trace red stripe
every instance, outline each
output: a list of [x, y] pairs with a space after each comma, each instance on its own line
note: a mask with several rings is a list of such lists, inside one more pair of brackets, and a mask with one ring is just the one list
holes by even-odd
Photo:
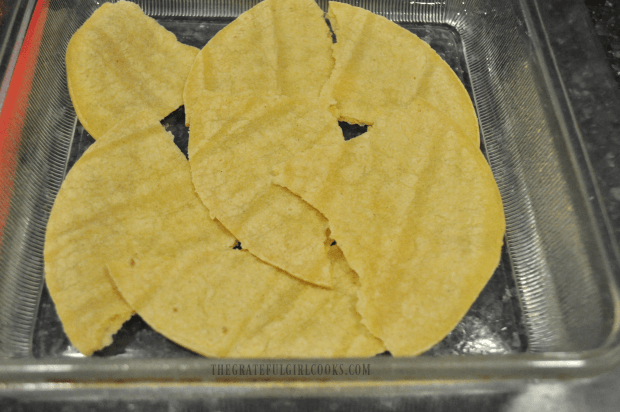
[[27, 110], [29, 97], [47, 15], [49, 0], [39, 0], [35, 8], [27, 31], [20, 52], [0, 115], [0, 238], [3, 234], [8, 213], [13, 189], [13, 183], [21, 134]]

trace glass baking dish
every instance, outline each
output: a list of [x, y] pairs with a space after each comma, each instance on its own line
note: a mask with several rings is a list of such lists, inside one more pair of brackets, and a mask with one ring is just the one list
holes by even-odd
[[[500, 265], [478, 300], [454, 331], [428, 352], [416, 358], [396, 358], [386, 355], [365, 359], [253, 360], [205, 359], [183, 349], [153, 331], [138, 317], [131, 319], [116, 336], [114, 345], [84, 359], [68, 342], [43, 283], [43, 242], [48, 216], [65, 174], [93, 140], [78, 122], [67, 91], [64, 57], [69, 38], [104, 1], [88, 0], [41, 0], [36, 3], [12, 81], [2, 108], [3, 126], [0, 183], [0, 381], [31, 382], [90, 382], [123, 384], [133, 382], [210, 382], [237, 385], [258, 381], [270, 385], [315, 382], [338, 384], [385, 383], [407, 380], [470, 380], [496, 378], [533, 378], [581, 376], [601, 373], [619, 361], [617, 247], [598, 194], [568, 98], [564, 93], [535, 0], [399, 1], [362, 0], [349, 2], [389, 18], [424, 39], [451, 65], [470, 93], [479, 116], [482, 145], [501, 192], [507, 220], [505, 247]], [[185, 43], [201, 48], [218, 31], [257, 1], [189, 0], [135, 0], [142, 8]], [[182, 107], [162, 121], [182, 150], [187, 146]], [[239, 374], [239, 364], [250, 365], [256, 373]], [[318, 3], [326, 11], [326, 0]]]

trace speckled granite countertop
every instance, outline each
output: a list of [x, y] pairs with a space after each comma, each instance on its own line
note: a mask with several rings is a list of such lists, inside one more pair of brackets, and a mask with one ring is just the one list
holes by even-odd
[[[595, 58], [603, 52], [609, 65], [608, 70], [613, 74], [592, 72], [583, 76], [595, 76], [601, 79], [598, 90], [608, 90], [607, 94], [611, 96], [611, 102], [601, 101], [593, 101], [589, 104], [591, 112], [597, 112], [608, 121], [617, 124], [620, 113], [620, 108], [617, 104], [620, 93], [620, 0], [586, 0], [585, 4], [589, 12], [591, 20], [583, 23], [590, 23], [592, 26], [583, 28], [593, 30], [596, 35], [597, 42], [593, 42], [590, 52], [591, 57]], [[597, 172], [601, 186], [601, 194], [606, 200], [607, 210], [616, 234], [616, 239], [620, 238], [620, 136], [601, 136], [606, 133], [599, 133], [600, 138], [595, 138], [586, 142], [591, 158]], [[589, 129], [590, 135], [595, 137], [597, 126], [592, 120], [588, 118], [587, 113], [583, 113], [581, 117]], [[571, 99], [579, 101], [586, 100], [586, 96], [580, 96], [578, 90], [571, 93]], [[584, 72], [589, 66], [585, 63], [583, 67]]]
[[587, 0], [585, 3], [588, 10], [594, 26], [594, 30], [605, 52], [606, 57], [609, 62], [619, 89], [620, 87], [620, 1], [616, 0]]

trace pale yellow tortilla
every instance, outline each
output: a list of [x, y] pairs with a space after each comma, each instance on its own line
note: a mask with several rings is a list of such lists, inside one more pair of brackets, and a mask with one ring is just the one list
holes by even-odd
[[207, 211], [193, 189], [188, 162], [173, 142], [173, 137], [163, 129], [155, 116], [142, 114], [133, 116], [118, 124], [91, 146], [73, 167], [64, 182], [54, 204], [47, 228], [44, 251], [46, 282], [65, 331], [72, 344], [86, 356], [112, 343], [112, 336], [132, 314], [133, 310], [122, 298], [107, 275], [105, 267], [106, 262], [124, 257], [131, 250], [154, 256], [173, 255], [187, 244], [200, 245], [208, 249], [233, 247], [235, 239], [219, 223], [210, 219]]
[[333, 252], [337, 287], [329, 290], [304, 283], [273, 267], [262, 262], [246, 251], [228, 250], [218, 252], [208, 251], [203, 248], [190, 246], [174, 258], [164, 257], [143, 258], [139, 255], [109, 264], [109, 272], [123, 295], [149, 325], [170, 339], [204, 356], [254, 358], [363, 357], [372, 356], [385, 350], [382, 342], [370, 334], [362, 324], [360, 316], [355, 309], [356, 296], [350, 292], [354, 286], [354, 272], [343, 270], [337, 250]]
[[331, 33], [323, 17], [323, 13], [314, 0], [265, 0], [241, 15], [213, 37], [198, 55], [192, 67], [184, 92], [186, 122], [189, 126], [194, 103], [203, 90], [235, 94], [250, 91], [265, 94], [285, 95], [293, 97], [318, 97], [333, 68]]
[[335, 118], [328, 108], [331, 102], [316, 98], [291, 98], [284, 96], [262, 96], [251, 93], [235, 95], [215, 93], [205, 91], [195, 106], [195, 115], [190, 128], [189, 155], [193, 181], [197, 192], [213, 217], [217, 219], [240, 240], [243, 247], [259, 258], [307, 282], [327, 287], [333, 284], [325, 245], [327, 221], [319, 212], [285, 189], [272, 184], [271, 168], [275, 165], [293, 158], [299, 153], [317, 144], [325, 144], [343, 140], [342, 133]]
[[66, 54], [67, 83], [76, 114], [85, 128], [96, 140], [127, 115], [148, 110], [161, 120], [183, 104], [183, 89], [192, 64], [199, 50], [178, 42], [174, 34], [168, 31], [153, 19], [146, 16], [136, 4], [124, 1], [113, 4], [104, 3], [76, 32], [69, 43]]
[[330, 78], [321, 94], [336, 100], [341, 119], [350, 123], [373, 124], [377, 119], [405, 106], [417, 97], [425, 99], [461, 128], [464, 136], [479, 146], [479, 134], [477, 117], [469, 95], [461, 82], [451, 69], [428, 44], [410, 32], [385, 18], [360, 8], [337, 2], [329, 2], [328, 18], [335, 33], [337, 41], [333, 46], [336, 64]]
[[413, 356], [430, 348], [454, 328], [470, 307], [494, 271], [499, 261], [505, 225], [500, 195], [489, 168], [478, 148], [460, 136], [460, 130], [429, 104], [419, 98], [406, 108], [376, 122], [370, 131], [349, 141], [311, 149], [276, 168], [275, 182], [298, 194], [325, 215], [329, 222], [332, 237], [337, 241], [351, 267], [359, 274], [361, 286], [358, 307], [364, 323], [374, 335], [381, 339], [394, 356]]

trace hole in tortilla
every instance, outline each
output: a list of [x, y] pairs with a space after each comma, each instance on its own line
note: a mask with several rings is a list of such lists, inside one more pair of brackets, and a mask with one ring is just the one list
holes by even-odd
[[174, 142], [187, 159], [188, 156], [189, 128], [185, 124], [185, 117], [184, 106], [182, 106], [167, 116], [160, 122], [163, 127], [174, 136]]
[[338, 123], [342, 130], [345, 141], [347, 141], [354, 138], [367, 132], [368, 125], [352, 124], [345, 122], [339, 121]]

